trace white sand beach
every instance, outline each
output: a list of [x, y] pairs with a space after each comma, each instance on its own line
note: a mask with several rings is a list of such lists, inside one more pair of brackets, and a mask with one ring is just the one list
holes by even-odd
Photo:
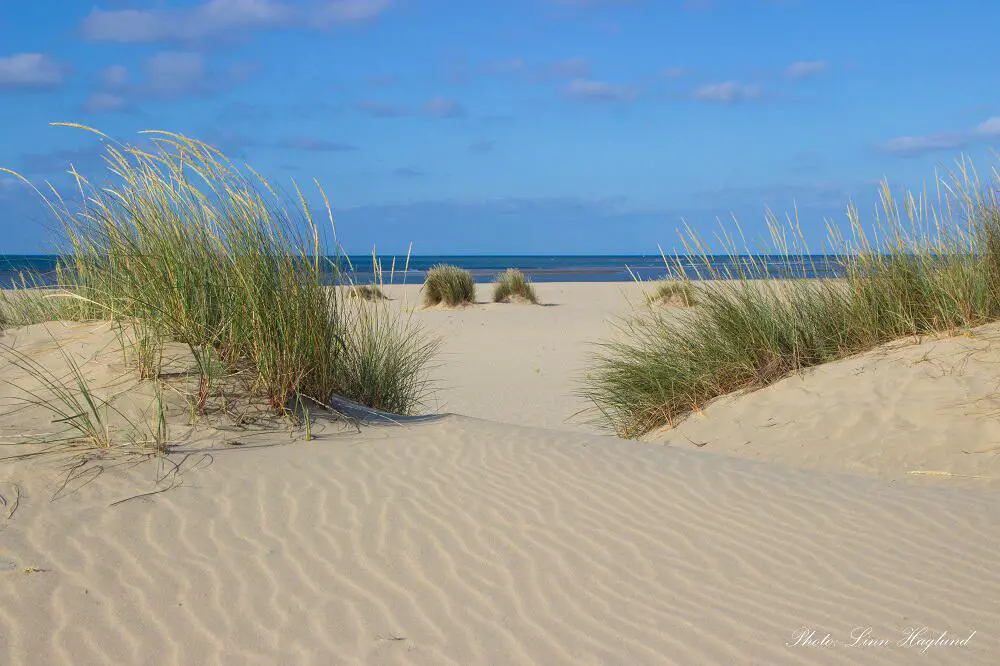
[[[751, 394], [720, 399], [674, 428], [635, 442], [613, 438], [573, 415], [586, 405], [573, 394], [591, 348], [642, 295], [635, 284], [538, 284], [543, 306], [480, 304], [457, 310], [415, 310], [412, 316], [443, 340], [434, 375], [440, 387], [430, 416], [350, 427], [321, 415], [308, 440], [282, 429], [252, 433], [185, 428], [182, 408], [168, 411], [179, 445], [164, 459], [122, 465], [108, 459], [64, 488], [66, 459], [43, 457], [0, 465], [0, 663], [28, 664], [993, 664], [1000, 649], [1000, 512], [1000, 429], [991, 404], [998, 353], [994, 327], [939, 340], [908, 341], [803, 373]], [[57, 367], [56, 340], [70, 351], [97, 386], [121, 386], [121, 357], [105, 324], [54, 324], [5, 331], [2, 342]], [[4, 388], [3, 437], [45, 428], [49, 419], [35, 407], [10, 411], [11, 386]], [[392, 287], [393, 308], [417, 304], [417, 287]]]

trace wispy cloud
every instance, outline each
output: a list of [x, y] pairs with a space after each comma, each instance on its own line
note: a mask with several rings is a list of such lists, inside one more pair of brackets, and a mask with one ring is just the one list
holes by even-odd
[[375, 18], [390, 8], [393, 0], [307, 0], [304, 4], [272, 0], [208, 0], [190, 7], [173, 9], [135, 9], [103, 10], [95, 7], [79, 26], [83, 36], [86, 40], [132, 43], [195, 41], [219, 37], [229, 34], [276, 27], [327, 28], [337, 24], [354, 23]]
[[392, 174], [397, 177], [404, 178], [417, 178], [425, 176], [426, 172], [418, 168], [412, 167], [401, 167], [394, 170]]
[[397, 75], [389, 74], [374, 74], [367, 77], [366, 81], [369, 85], [376, 86], [387, 86], [395, 84], [399, 82], [401, 78]]
[[638, 93], [634, 87], [587, 79], [577, 79], [572, 81], [563, 88], [563, 92], [567, 97], [581, 101], [602, 102], [622, 102], [634, 100]]
[[210, 68], [201, 53], [182, 51], [166, 51], [155, 54], [146, 61], [143, 69], [147, 80], [135, 90], [139, 95], [167, 99], [214, 94], [245, 82], [256, 73], [256, 65], [244, 62], [231, 64], [221, 68]]
[[875, 146], [879, 151], [903, 157], [912, 157], [927, 153], [945, 150], [954, 150], [966, 147], [981, 141], [1000, 136], [1000, 116], [993, 116], [969, 130], [953, 132], [944, 132], [926, 135], [917, 135], [894, 137]]
[[787, 77], [794, 80], [816, 76], [826, 72], [829, 67], [829, 63], [825, 60], [811, 60], [807, 61], [797, 61], [792, 63], [787, 67], [785, 72]]
[[530, 63], [522, 58], [512, 58], [491, 62], [481, 68], [482, 73], [489, 75], [505, 75], [516, 76], [535, 81], [547, 81], [571, 78], [587, 78], [591, 72], [591, 64], [586, 58], [575, 57], [543, 63]]
[[545, 78], [583, 78], [589, 76], [591, 72], [591, 66], [589, 61], [584, 58], [577, 57], [553, 62], [541, 67], [538, 73]]
[[481, 154], [493, 151], [495, 147], [495, 142], [490, 140], [478, 140], [480, 141], [475, 141], [469, 145], [468, 150], [470, 153]]
[[390, 8], [393, 0], [327, 0], [317, 4], [309, 17], [311, 23], [324, 27], [328, 27], [336, 24], [361, 22], [375, 19]]
[[681, 67], [668, 67], [661, 70], [661, 75], [666, 78], [680, 78], [688, 75], [692, 73], [691, 68]]
[[957, 133], [941, 133], [941, 134], [918, 136], [904, 136], [893, 138], [878, 145], [881, 151], [903, 156], [909, 156], [941, 150], [954, 149], [964, 146], [968, 141], [968, 137]]
[[980, 136], [991, 136], [1000, 135], [1000, 116], [993, 116], [976, 126], [974, 133]]
[[56, 87], [63, 83], [67, 68], [47, 54], [37, 53], [20, 53], [5, 57], [0, 57], [0, 89], [47, 89]]
[[442, 118], [451, 118], [465, 116], [465, 109], [460, 103], [452, 99], [440, 97], [435, 97], [430, 99], [423, 105], [422, 109], [425, 114], [435, 117]]
[[85, 113], [94, 114], [111, 113], [123, 111], [130, 109], [131, 105], [124, 96], [108, 92], [97, 92], [90, 95], [85, 101], [82, 107]]
[[407, 115], [407, 110], [401, 107], [377, 101], [369, 100], [361, 100], [353, 104], [353, 108], [359, 112], [366, 115], [377, 118], [395, 118]]
[[354, 151], [358, 149], [356, 145], [312, 137], [296, 136], [281, 139], [278, 143], [279, 147], [292, 150], [297, 150], [311, 152], [345, 152]]
[[82, 173], [92, 172], [102, 167], [101, 152], [101, 145], [95, 141], [86, 146], [75, 148], [60, 149], [47, 152], [31, 153], [24, 153], [20, 155], [20, 166], [18, 171], [27, 176], [42, 175], [50, 176], [57, 173], [66, 173], [71, 165], [78, 169]]
[[461, 103], [453, 99], [442, 97], [432, 97], [416, 108], [397, 105], [371, 100], [363, 100], [356, 102], [352, 105], [356, 111], [374, 118], [395, 118], [418, 115], [424, 115], [439, 118], [457, 118], [466, 115], [466, 110]]
[[101, 84], [110, 89], [117, 89], [127, 85], [129, 78], [129, 73], [127, 68], [122, 65], [115, 65], [104, 68], [100, 75]]
[[200, 92], [205, 85], [206, 71], [204, 58], [201, 54], [190, 52], [161, 52], [151, 57], [145, 64], [145, 73], [149, 92], [158, 97], [177, 97]]
[[608, 5], [624, 5], [633, 4], [638, 0], [548, 0], [548, 3], [558, 5], [582, 7]]
[[209, 130], [199, 133], [198, 138], [229, 156], [244, 159], [248, 158], [246, 148], [261, 146], [263, 142], [255, 135], [227, 129], [213, 128]]
[[174, 100], [186, 97], [215, 95], [247, 81], [256, 73], [256, 64], [239, 62], [223, 67], [211, 67], [201, 53], [188, 51], [162, 51], [152, 55], [143, 63], [141, 80], [133, 82], [126, 67], [119, 65], [109, 67], [100, 72], [98, 89], [90, 94], [82, 107], [85, 112], [93, 114], [118, 112], [128, 110], [151, 100]]
[[762, 90], [759, 86], [744, 84], [734, 81], [726, 81], [703, 85], [692, 92], [691, 97], [697, 101], [728, 104], [757, 99], [762, 96]]

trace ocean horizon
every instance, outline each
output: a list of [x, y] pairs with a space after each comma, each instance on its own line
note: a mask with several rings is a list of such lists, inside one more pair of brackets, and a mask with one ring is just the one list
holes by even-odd
[[[752, 277], [761, 278], [767, 276], [781, 278], [802, 277], [819, 278], [840, 277], [844, 271], [844, 256], [822, 254], [804, 255], [666, 255], [669, 266], [659, 254], [638, 255], [409, 255], [379, 255], [374, 258], [370, 255], [340, 255], [339, 260], [349, 278], [355, 283], [367, 283], [375, 280], [376, 266], [381, 265], [383, 283], [399, 284], [421, 282], [428, 269], [437, 264], [450, 264], [469, 270], [477, 283], [490, 283], [497, 273], [508, 268], [519, 268], [535, 282], [621, 282], [637, 280], [655, 280], [684, 273], [693, 279], [706, 276], [711, 272], [736, 275], [742, 269]], [[59, 255], [0, 254], [0, 289], [20, 285], [22, 275], [40, 285], [53, 286]], [[327, 257], [333, 262], [337, 257]]]

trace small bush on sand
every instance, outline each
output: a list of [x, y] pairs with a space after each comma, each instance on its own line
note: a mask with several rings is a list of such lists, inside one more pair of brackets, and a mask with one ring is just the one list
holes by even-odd
[[769, 385], [792, 372], [868, 350], [901, 337], [950, 332], [1000, 319], [1000, 179], [986, 186], [965, 171], [940, 186], [945, 199], [936, 207], [909, 194], [903, 201], [904, 215], [885, 184], [882, 190], [882, 216], [874, 231], [866, 231], [855, 208], [848, 209], [852, 231], [849, 243], [834, 234], [833, 241], [845, 271], [842, 279], [808, 279], [808, 251], [795, 223], [785, 226], [769, 215], [772, 238], [789, 266], [801, 260], [802, 273], [792, 279], [771, 277], [766, 264], [728, 245], [729, 264], [739, 266], [734, 273], [721, 271], [695, 236], [684, 237], [690, 255], [701, 256], [695, 271], [713, 282], [699, 283], [697, 307], [668, 314], [658, 307], [623, 321], [619, 335], [601, 344], [582, 392], [596, 406], [602, 423], [623, 437], [636, 437], [663, 425], [668, 425], [720, 395]]
[[652, 293], [647, 294], [647, 303], [681, 307], [688, 307], [696, 303], [695, 288], [689, 280], [663, 280], [658, 283]]
[[346, 292], [346, 297], [372, 301], [386, 300], [388, 298], [378, 286], [374, 285], [353, 285], [348, 288]]
[[471, 272], [451, 265], [440, 264], [433, 267], [428, 271], [423, 287], [424, 291], [424, 304], [429, 307], [442, 304], [452, 307], [475, 303], [475, 287]]
[[[328, 251], [306, 198], [297, 188], [293, 205], [255, 172], [238, 168], [208, 144], [172, 133], [153, 131], [144, 133], [154, 146], [148, 150], [109, 141], [103, 134], [108, 180], [97, 185], [77, 175], [74, 196], [48, 198], [36, 188], [60, 223], [66, 240], [57, 270], [58, 289], [44, 298], [9, 298], [22, 319], [36, 317], [52, 306], [50, 314], [63, 319], [133, 321], [152, 336], [147, 372], [154, 372], [159, 341], [170, 340], [188, 344], [247, 380], [251, 393], [265, 398], [275, 412], [286, 413], [291, 400], [305, 396], [325, 405], [337, 392], [354, 401], [410, 407], [419, 403], [422, 371], [428, 356], [420, 334], [408, 321], [377, 322], [379, 334], [376, 338], [345, 313], [343, 290], [332, 288], [342, 279], [339, 263], [325, 257], [340, 256], [339, 248]], [[360, 366], [351, 353], [359, 347], [381, 357], [381, 363]], [[325, 215], [332, 225], [332, 215], [327, 205]]]
[[531, 303], [537, 304], [538, 300], [532, 284], [521, 270], [510, 268], [496, 275], [493, 291], [493, 302], [504, 303], [518, 300]]

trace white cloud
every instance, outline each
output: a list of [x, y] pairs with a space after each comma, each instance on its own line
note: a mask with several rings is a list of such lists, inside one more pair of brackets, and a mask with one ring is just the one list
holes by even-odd
[[105, 68], [101, 73], [101, 81], [104, 86], [108, 88], [121, 88], [128, 82], [129, 74], [127, 68], [121, 65], [115, 65]]
[[733, 81], [714, 83], [701, 86], [692, 93], [692, 98], [698, 101], [730, 104], [741, 101], [757, 99], [763, 95], [760, 86], [743, 84]]
[[111, 93], [103, 92], [97, 92], [90, 95], [83, 105], [83, 110], [88, 113], [110, 113], [124, 110], [129, 106], [128, 102], [123, 96]]
[[825, 72], [829, 68], [829, 63], [824, 60], [813, 60], [809, 61], [797, 61], [788, 66], [786, 70], [786, 75], [792, 79], [801, 79], [819, 75]]
[[542, 72], [543, 76], [554, 78], [568, 78], [572, 77], [579, 78], [590, 76], [591, 69], [590, 62], [584, 58], [570, 58], [551, 63], [543, 68]]
[[328, 27], [334, 24], [367, 21], [376, 18], [391, 7], [392, 0], [327, 0], [314, 8], [309, 18], [311, 23], [323, 27]]
[[900, 155], [912, 155], [939, 150], [954, 149], [961, 147], [967, 142], [967, 137], [961, 134], [953, 133], [934, 134], [936, 135], [914, 136], [904, 136], [893, 138], [878, 145], [879, 149], [884, 152]]
[[528, 63], [522, 58], [512, 58], [504, 60], [493, 62], [484, 67], [486, 72], [492, 74], [511, 74], [525, 72], [528, 68]]
[[423, 107], [423, 111], [428, 115], [441, 118], [456, 117], [464, 115], [465, 111], [461, 104], [454, 100], [441, 97], [436, 97], [427, 101]]
[[976, 128], [976, 133], [980, 135], [989, 136], [1000, 134], [1000, 116], [994, 116], [979, 124]]
[[514, 75], [524, 77], [534, 81], [548, 81], [560, 79], [585, 78], [589, 76], [591, 71], [591, 66], [589, 60], [579, 57], [575, 57], [544, 63], [533, 64], [522, 58], [512, 58], [490, 63], [481, 68], [482, 72], [489, 75]]
[[20, 53], [5, 57], [0, 57], [0, 88], [14, 88], [33, 89], [49, 88], [57, 86], [63, 82], [65, 73], [65, 68], [49, 55], [38, 53]]
[[314, 137], [295, 136], [293, 137], [287, 137], [279, 141], [277, 145], [286, 149], [313, 152], [344, 152], [358, 150], [356, 145]]
[[636, 91], [633, 87], [593, 80], [583, 79], [575, 79], [563, 88], [564, 94], [571, 98], [588, 101], [619, 102], [633, 100], [636, 96]]
[[151, 57], [145, 64], [148, 90], [152, 95], [160, 97], [176, 97], [197, 92], [203, 86], [206, 71], [204, 59], [200, 54], [189, 52], [161, 52]]
[[913, 156], [930, 152], [963, 148], [977, 142], [986, 141], [994, 137], [1000, 136], [1000, 116], [993, 116], [980, 123], [970, 130], [955, 132], [947, 132], [925, 135], [901, 136], [882, 142], [876, 146], [880, 151], [901, 156]]
[[81, 32], [86, 40], [132, 43], [194, 41], [223, 36], [229, 33], [284, 26], [309, 27], [329, 27], [333, 25], [373, 19], [390, 8], [393, 0], [309, 0], [304, 3], [273, 0], [208, 0], [192, 7], [185, 8], [140, 10], [136, 9], [109, 10], [93, 9], [81, 24]]

